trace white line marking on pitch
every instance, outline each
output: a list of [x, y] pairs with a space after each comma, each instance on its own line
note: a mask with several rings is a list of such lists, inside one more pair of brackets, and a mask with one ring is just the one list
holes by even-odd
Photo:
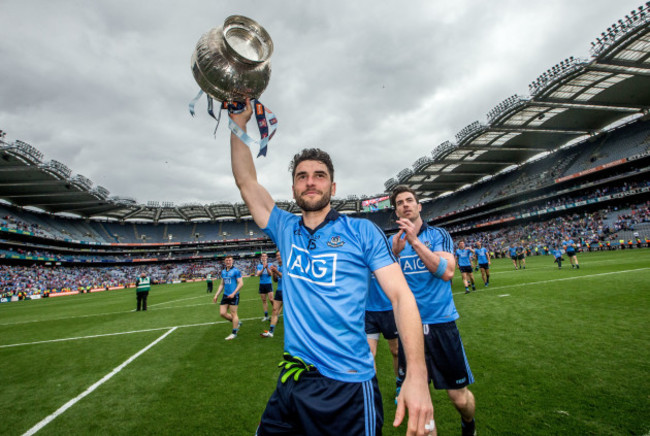
[[[48, 340], [21, 343], [0, 345], [0, 349], [5, 348], [50, 343], [96, 338], [132, 334], [149, 332], [163, 330], [181, 328], [197, 327], [204, 326], [231, 323], [231, 321], [222, 320], [224, 321], [217, 321], [193, 324], [182, 325], [170, 327], [170, 326], [147, 329], [132, 331], [120, 332], [76, 337], [63, 338]], [[255, 317], [251, 318], [240, 319], [244, 322], [258, 320], [260, 317]], [[282, 314], [278, 316], [283, 316]]]
[[[24, 324], [56, 321], [80, 318], [87, 318], [111, 315], [130, 313], [136, 310], [129, 310], [127, 311], [123, 311], [109, 312], [94, 314], [80, 315], [64, 317], [52, 318], [41, 320], [33, 320], [21, 321], [6, 323], [0, 323], [0, 326], [8, 326]], [[167, 310], [213, 304], [217, 304], [210, 301], [211, 302], [202, 303], [191, 305], [168, 307], [156, 308], [151, 310]], [[256, 298], [249, 299], [241, 299], [240, 302], [253, 301], [260, 301]], [[171, 302], [165, 302], [157, 304], [166, 304]], [[156, 304], [150, 305], [148, 306], [151, 307], [158, 305]], [[182, 300], [176, 300], [172, 302], [181, 301]], [[204, 296], [199, 297], [203, 299]], [[194, 298], [198, 298], [198, 297], [191, 297]]]
[[191, 300], [202, 298], [206, 298], [206, 294], [201, 296], [184, 298], [180, 299], [172, 300], [164, 302], [153, 304], [149, 304], [148, 307], [153, 307], [161, 305], [174, 303], [182, 301]]
[[125, 367], [141, 355], [157, 344], [174, 331], [177, 329], [174, 327], [144, 348], [139, 351], [109, 373], [96, 383], [92, 385], [79, 395], [66, 403], [53, 413], [48, 416], [26, 432], [22, 436], [30, 436], [34, 434], [44, 427], [53, 420], [82, 399], [91, 393], [100, 386], [122, 370]]
[[500, 294], [502, 295], [498, 295], [498, 297], [507, 297], [511, 295], [509, 294]]
[[[485, 291], [495, 289], [499, 290], [509, 288], [526, 286], [550, 283], [555, 282], [573, 280], [596, 277], [608, 275], [625, 273], [642, 271], [650, 269], [650, 267], [644, 267], [646, 268], [641, 268], [629, 270], [617, 271], [602, 273], [586, 275], [582, 275], [570, 277], [547, 280], [534, 282], [525, 282], [517, 284], [508, 285], [500, 286], [490, 286], [490, 288], [484, 289], [479, 289], [473, 292]], [[454, 295], [459, 295], [464, 294], [464, 291], [454, 293]]]

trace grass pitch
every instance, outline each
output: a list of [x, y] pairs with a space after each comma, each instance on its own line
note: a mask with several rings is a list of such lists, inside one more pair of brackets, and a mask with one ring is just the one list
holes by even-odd
[[[148, 312], [135, 312], [135, 290], [123, 290], [0, 305], [0, 340], [2, 435], [21, 435], [31, 430], [39, 435], [86, 434], [253, 435], [262, 411], [276, 383], [282, 351], [283, 326], [282, 319], [272, 340], [258, 336], [269, 324], [260, 322], [262, 312], [255, 278], [245, 280], [239, 311], [243, 323], [238, 339], [226, 342], [231, 327], [218, 317], [218, 305], [212, 303], [203, 283], [156, 286], [150, 291]], [[492, 262], [490, 287], [484, 289], [480, 274], [476, 273], [477, 291], [465, 296], [459, 273], [453, 280], [454, 297], [461, 317], [458, 324], [476, 382], [470, 388], [477, 398], [477, 431], [482, 435], [650, 435], [650, 339], [650, 249], [580, 254], [581, 269], [573, 271], [567, 261], [560, 271], [549, 256], [529, 257], [526, 270], [515, 271], [510, 260], [499, 259]], [[384, 397], [385, 435], [405, 434], [405, 427], [392, 429], [394, 380], [387, 344], [380, 339], [378, 354], [378, 379]], [[459, 417], [443, 391], [432, 391], [439, 434], [459, 434]]]

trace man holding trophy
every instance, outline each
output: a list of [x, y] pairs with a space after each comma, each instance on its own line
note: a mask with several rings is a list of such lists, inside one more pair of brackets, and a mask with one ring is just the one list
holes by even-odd
[[[276, 244], [285, 262], [283, 273], [283, 296], [285, 311], [285, 352], [277, 385], [262, 415], [256, 435], [381, 435], [383, 423], [383, 408], [372, 357], [364, 329], [365, 303], [368, 290], [368, 277], [371, 271], [392, 303], [409, 370], [402, 386], [393, 426], [400, 425], [408, 408], [409, 417], [406, 435], [436, 435], [424, 356], [423, 332], [417, 305], [383, 232], [370, 221], [340, 215], [330, 204], [330, 197], [335, 194], [334, 168], [329, 155], [318, 149], [306, 149], [295, 155], [290, 167], [294, 200], [303, 211], [300, 217], [278, 208], [266, 189], [259, 184], [246, 129], [253, 112], [250, 97], [257, 98], [261, 92], [249, 94], [240, 88], [221, 100], [242, 102], [230, 113], [231, 145], [231, 165], [236, 184], [255, 222]], [[236, 16], [228, 18], [219, 32], [228, 47], [249, 57], [248, 62], [261, 59], [270, 53], [268, 35], [255, 21]], [[270, 139], [261, 131], [260, 109], [256, 101], [255, 112], [262, 139]], [[244, 78], [230, 78], [232, 82], [243, 82]], [[196, 78], [203, 90], [211, 94]]]

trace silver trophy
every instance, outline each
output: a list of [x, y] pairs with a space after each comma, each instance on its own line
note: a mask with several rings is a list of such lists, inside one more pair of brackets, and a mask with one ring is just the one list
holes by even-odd
[[199, 39], [192, 57], [192, 71], [195, 79], [201, 89], [212, 98], [221, 102], [244, 102], [246, 98], [258, 99], [269, 83], [271, 71], [270, 58], [273, 51], [273, 43], [267, 31], [254, 20], [240, 15], [232, 15], [225, 20], [223, 26], [211, 29]]

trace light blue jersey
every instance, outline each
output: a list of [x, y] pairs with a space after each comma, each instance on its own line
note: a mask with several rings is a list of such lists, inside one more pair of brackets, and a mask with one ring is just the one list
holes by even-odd
[[455, 255], [458, 259], [458, 266], [463, 267], [471, 267], [471, 262], [470, 257], [472, 253], [468, 248], [464, 248], [466, 249], [457, 249], [455, 253]]
[[369, 273], [396, 262], [384, 233], [369, 220], [349, 218], [332, 209], [319, 227], [313, 230], [306, 228], [301, 218], [274, 206], [264, 232], [277, 244], [284, 261], [283, 294], [285, 313], [285, 351], [315, 366], [323, 376], [346, 382], [364, 382], [372, 379], [375, 373], [373, 358], [368, 345], [365, 330], [365, 314]]
[[483, 247], [475, 249], [475, 254], [477, 257], [479, 265], [480, 264], [484, 264], [488, 263], [488, 255], [487, 257], [488, 252], [487, 248]]
[[264, 270], [260, 276], [259, 277], [260, 279], [259, 284], [272, 284], [272, 277], [268, 270], [269, 270], [272, 264], [269, 261], [267, 264], [267, 269], [264, 269], [263, 265], [261, 263], [257, 265], [257, 270], [258, 272]]
[[236, 267], [232, 267], [229, 271], [225, 267], [221, 272], [221, 277], [224, 283], [224, 295], [228, 296], [232, 294], [235, 290], [237, 286], [237, 279], [242, 277], [240, 271]]
[[551, 252], [557, 260], [557, 258], [562, 258], [562, 251], [559, 249], [553, 249]]
[[366, 305], [366, 311], [376, 312], [392, 310], [392, 303], [385, 294], [383, 290], [380, 286], [374, 274], [371, 274], [369, 281], [369, 288], [368, 297]]
[[[410, 244], [407, 241], [405, 247], [400, 254], [399, 262], [408, 284], [414, 295], [419, 309], [423, 324], [433, 324], [451, 322], [459, 318], [453, 299], [451, 289], [451, 283], [435, 277], [426, 267]], [[453, 253], [453, 242], [447, 231], [441, 228], [429, 226], [424, 222], [418, 234], [418, 239], [433, 252], [441, 251]]]
[[567, 253], [575, 253], [576, 249], [575, 246], [575, 242], [571, 239], [569, 240], [564, 242], [563, 245]]

